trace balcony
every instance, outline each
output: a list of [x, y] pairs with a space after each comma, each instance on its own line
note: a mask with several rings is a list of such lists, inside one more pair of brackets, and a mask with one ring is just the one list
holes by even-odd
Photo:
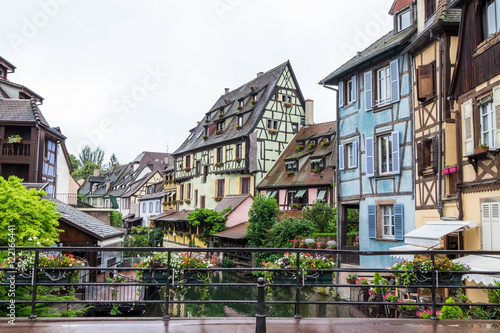
[[2, 144], [2, 148], [1, 152], [2, 156], [23, 157], [29, 157], [30, 155], [31, 145], [28, 143], [11, 143], [5, 142], [3, 143]]

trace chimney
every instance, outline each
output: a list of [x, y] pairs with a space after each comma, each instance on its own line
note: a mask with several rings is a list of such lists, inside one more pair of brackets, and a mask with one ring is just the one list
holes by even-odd
[[259, 72], [258, 74], [257, 72], [257, 77], [259, 77], [265, 73], [263, 72]]
[[305, 103], [305, 124], [306, 126], [315, 124], [314, 123], [314, 101], [310, 99], [307, 99]]
[[224, 88], [225, 92], [226, 95], [230, 90], [230, 88]]
[[99, 176], [100, 174], [100, 169], [101, 168], [97, 167], [95, 168], [94, 169], [93, 176]]
[[109, 189], [110, 187], [110, 182], [109, 178], [106, 182], [106, 193]]

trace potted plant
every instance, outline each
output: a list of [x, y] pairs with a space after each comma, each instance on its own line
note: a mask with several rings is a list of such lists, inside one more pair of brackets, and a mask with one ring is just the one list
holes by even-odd
[[298, 248], [300, 244], [301, 241], [299, 240], [293, 239], [289, 241], [292, 243], [293, 248]]
[[307, 245], [304, 240], [301, 240], [299, 244], [299, 248], [307, 248]]
[[321, 242], [317, 242], [316, 244], [316, 248], [321, 249], [326, 249], [327, 245], [323, 242], [319, 241]]
[[313, 140], [313, 142], [310, 142], [308, 145], [309, 149], [313, 149], [316, 148], [316, 144]]
[[203, 135], [202, 138], [203, 142], [204, 141], [208, 139], [208, 136], [207, 135]]
[[474, 149], [474, 152], [475, 154], [480, 153], [486, 151], [490, 150], [489, 149], [489, 146], [485, 144], [480, 144]]
[[286, 102], [283, 104], [285, 108], [291, 108], [292, 107], [292, 103]]
[[218, 196], [214, 197], [214, 199], [216, 202], [220, 202], [221, 201], [223, 197], [221, 196]]
[[190, 204], [191, 202], [191, 200], [190, 199], [186, 199], [183, 201], [187, 204]]
[[296, 173], [294, 171], [288, 170], [290, 171], [285, 171], [285, 174], [288, 175], [293, 175]]
[[329, 141], [327, 140], [322, 140], [320, 144], [322, 145], [320, 146], [328, 146], [329, 145]]
[[308, 248], [312, 249], [316, 248], [316, 243], [313, 239], [307, 238], [309, 239], [305, 239], [306, 245], [307, 243]]
[[328, 248], [331, 249], [336, 249], [337, 247], [337, 242], [334, 240], [329, 240], [327, 243]]
[[416, 313], [419, 308], [417, 304], [416, 306], [416, 301], [412, 299], [406, 299], [402, 300], [398, 300], [398, 304], [397, 306], [398, 310], [400, 313], [400, 318], [416, 318]]
[[241, 161], [242, 160], [238, 157], [236, 157], [235, 159], [234, 157], [234, 162], [238, 163], [238, 165]]
[[350, 275], [347, 275], [346, 280], [347, 284], [355, 284], [356, 282], [356, 275], [352, 274], [348, 274]]
[[241, 125], [237, 125], [236, 128], [236, 130], [239, 130], [243, 127]]
[[238, 105], [237, 108], [237, 110], [242, 110], [243, 106], [242, 108], [242, 105]]
[[17, 135], [13, 135], [9, 137], [8, 138], [8, 142], [11, 143], [21, 143], [22, 139], [22, 137], [20, 135], [16, 134]]
[[268, 133], [271, 135], [276, 135], [278, 134], [278, 130], [270, 129], [269, 128]]
[[185, 172], [189, 172], [193, 169], [190, 167], [186, 167], [182, 170]]
[[176, 202], [180, 205], [183, 205], [184, 203], [184, 201], [183, 200], [179, 200]]
[[215, 165], [217, 167], [221, 167], [225, 164], [222, 162], [216, 162]]
[[311, 172], [316, 173], [320, 173], [321, 171], [321, 169], [318, 169], [316, 168], [311, 170], [313, 171]]
[[446, 166], [445, 167], [442, 171], [442, 174], [445, 175], [449, 174], [449, 167], [448, 165]]
[[296, 151], [299, 152], [304, 148], [304, 145], [302, 144], [298, 144], [296, 147]]
[[250, 99], [250, 105], [253, 106], [256, 104], [256, 101], [252, 99], [251, 101]]
[[223, 134], [223, 130], [221, 129], [217, 129], [216, 131], [215, 129], [215, 134], [218, 135], [219, 135]]

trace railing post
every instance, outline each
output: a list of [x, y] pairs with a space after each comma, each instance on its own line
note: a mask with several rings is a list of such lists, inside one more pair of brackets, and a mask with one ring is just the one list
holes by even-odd
[[[166, 306], [163, 318], [164, 320], [168, 320], [170, 319], [169, 312], [169, 306], [170, 302], [169, 298], [170, 284], [170, 277], [173, 276], [171, 267], [171, 251], [168, 251], [168, 256], [167, 263], [168, 263], [167, 267], [167, 271], [166, 282], [167, 280], [166, 287], [166, 297], [165, 304]], [[172, 283], [174, 282], [174, 278], [172, 278]]]
[[297, 274], [296, 283], [296, 294], [295, 313], [294, 318], [297, 319], [301, 319], [300, 310], [300, 284], [301, 280], [300, 273], [300, 252], [297, 252], [296, 261], [296, 276]]
[[265, 302], [265, 282], [263, 277], [259, 277], [258, 280], [258, 286], [257, 284], [258, 290], [257, 304], [256, 323], [256, 333], [266, 333], [266, 325]]
[[31, 314], [28, 319], [33, 319], [37, 318], [36, 313], [36, 306], [37, 286], [37, 276], [38, 268], [39, 254], [39, 250], [35, 250], [35, 258], [34, 265], [32, 273], [32, 295], [31, 310]]
[[435, 272], [435, 268], [434, 266], [435, 260], [435, 256], [433, 252], [431, 255], [431, 263], [432, 261], [431, 270], [431, 282], [432, 308], [432, 314], [431, 319], [434, 320], [438, 320], [437, 314], [436, 303], [436, 288], [437, 272]]

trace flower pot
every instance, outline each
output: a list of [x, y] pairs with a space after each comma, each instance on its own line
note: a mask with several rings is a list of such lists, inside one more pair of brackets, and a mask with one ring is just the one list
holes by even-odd
[[475, 154], [487, 151], [489, 150], [489, 147], [480, 147], [478, 148], [474, 148], [474, 154]]
[[457, 172], [457, 166], [453, 166], [455, 167], [450, 167], [449, 170], [449, 174], [452, 174]]
[[314, 249], [317, 247], [314, 245], [308, 245], [307, 247], [310, 249]]
[[356, 278], [352, 278], [350, 279], [346, 279], [348, 285], [349, 284], [355, 284], [356, 282]]
[[144, 271], [142, 277], [143, 282], [145, 283], [149, 283], [166, 284], [167, 282], [166, 272], [162, 271], [157, 271], [151, 270], [153, 271]]
[[[37, 283], [52, 283], [50, 282], [59, 283], [71, 283], [71, 276], [74, 271], [68, 271], [48, 268], [42, 272], [39, 272], [37, 278]], [[5, 274], [5, 278], [11, 278], [13, 275], [15, 278], [15, 283], [32, 283], [32, 273], [30, 272], [20, 273], [22, 272], [17, 272], [14, 274], [7, 272]]]
[[446, 175], [450, 173], [450, 169], [448, 167], [447, 169], [443, 169], [442, 172], [443, 175]]
[[307, 248], [307, 244], [303, 243], [305, 244], [301, 244], [300, 243], [299, 248]]

